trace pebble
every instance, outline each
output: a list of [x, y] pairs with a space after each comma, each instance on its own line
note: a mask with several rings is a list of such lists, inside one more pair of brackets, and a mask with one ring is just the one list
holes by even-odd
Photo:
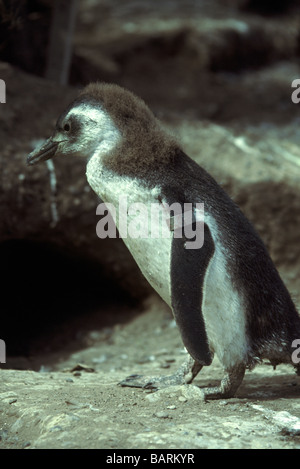
[[[67, 371], [74, 372], [86, 371], [84, 372], [95, 372], [95, 369], [86, 365], [78, 363], [78, 364], [73, 367], [69, 370], [65, 370]], [[74, 374], [75, 376], [75, 373]]]
[[181, 396], [177, 399], [181, 402], [187, 402], [187, 398], [186, 398], [182, 396]]
[[169, 414], [168, 413], [163, 411], [158, 411], [160, 412], [157, 412], [153, 415], [159, 418], [169, 418]]
[[194, 385], [186, 385], [188, 386], [183, 386], [181, 390], [182, 393], [184, 398], [188, 400], [193, 399], [197, 399], [195, 400], [202, 401], [203, 399], [203, 391], [198, 387]]
[[175, 410], [176, 408], [176, 406], [175, 405], [174, 405], [167, 406], [167, 409], [171, 410]]
[[52, 427], [48, 430], [51, 432], [58, 432], [63, 430], [63, 429], [60, 425], [56, 425]]

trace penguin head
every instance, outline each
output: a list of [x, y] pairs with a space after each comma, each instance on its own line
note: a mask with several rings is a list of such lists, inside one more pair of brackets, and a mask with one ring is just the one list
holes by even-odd
[[62, 114], [57, 121], [54, 133], [42, 146], [36, 149], [28, 155], [27, 164], [33, 165], [41, 161], [45, 161], [53, 157], [66, 156], [81, 156], [89, 159], [94, 156], [102, 158], [112, 167], [119, 168], [123, 165], [129, 167], [147, 166], [148, 162], [153, 162], [159, 154], [162, 161], [165, 154], [170, 156], [169, 147], [173, 145], [172, 139], [163, 132], [157, 120], [144, 101], [117, 85], [102, 83], [93, 83], [84, 88], [78, 97]]
[[88, 158], [96, 153], [103, 154], [109, 153], [113, 148], [117, 146], [121, 139], [121, 133], [117, 126], [105, 108], [102, 102], [98, 100], [90, 93], [81, 96], [72, 103], [61, 115], [57, 121], [54, 132], [51, 137], [44, 142], [43, 145], [36, 149], [28, 156], [27, 161], [28, 165], [33, 165], [41, 161], [45, 161], [51, 158], [61, 156], [80, 156]]

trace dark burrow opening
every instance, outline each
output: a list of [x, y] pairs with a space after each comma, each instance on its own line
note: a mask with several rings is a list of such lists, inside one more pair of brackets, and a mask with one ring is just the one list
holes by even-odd
[[47, 244], [28, 240], [10, 240], [0, 243], [1, 275], [1, 308], [0, 337], [6, 343], [6, 363], [5, 368], [18, 367], [10, 363], [10, 357], [14, 358], [18, 356], [28, 357], [55, 352], [70, 347], [74, 349], [82, 347], [82, 338], [88, 330], [100, 330], [118, 323], [126, 322], [133, 314], [135, 302], [118, 284], [109, 277], [102, 266], [92, 260], [84, 259]]

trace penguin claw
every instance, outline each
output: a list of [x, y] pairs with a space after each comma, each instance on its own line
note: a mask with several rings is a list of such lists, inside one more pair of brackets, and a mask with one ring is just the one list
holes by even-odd
[[152, 381], [150, 381], [146, 383], [143, 387], [143, 389], [149, 389], [147, 390], [157, 391], [159, 390], [159, 386]]

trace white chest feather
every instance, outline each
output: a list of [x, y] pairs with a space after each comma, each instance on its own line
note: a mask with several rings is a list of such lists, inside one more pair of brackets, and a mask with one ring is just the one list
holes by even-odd
[[[159, 189], [148, 190], [136, 179], [123, 177], [113, 174], [102, 167], [97, 160], [92, 158], [88, 163], [87, 172], [88, 182], [104, 203], [112, 203], [115, 209], [115, 222], [120, 234], [143, 274], [148, 281], [163, 299], [171, 306], [170, 285], [171, 246], [172, 240], [171, 235], [162, 219], [156, 220], [156, 209], [159, 204], [157, 197], [159, 193]], [[160, 236], [163, 228], [164, 237]], [[157, 228], [157, 221], [160, 223]]]

